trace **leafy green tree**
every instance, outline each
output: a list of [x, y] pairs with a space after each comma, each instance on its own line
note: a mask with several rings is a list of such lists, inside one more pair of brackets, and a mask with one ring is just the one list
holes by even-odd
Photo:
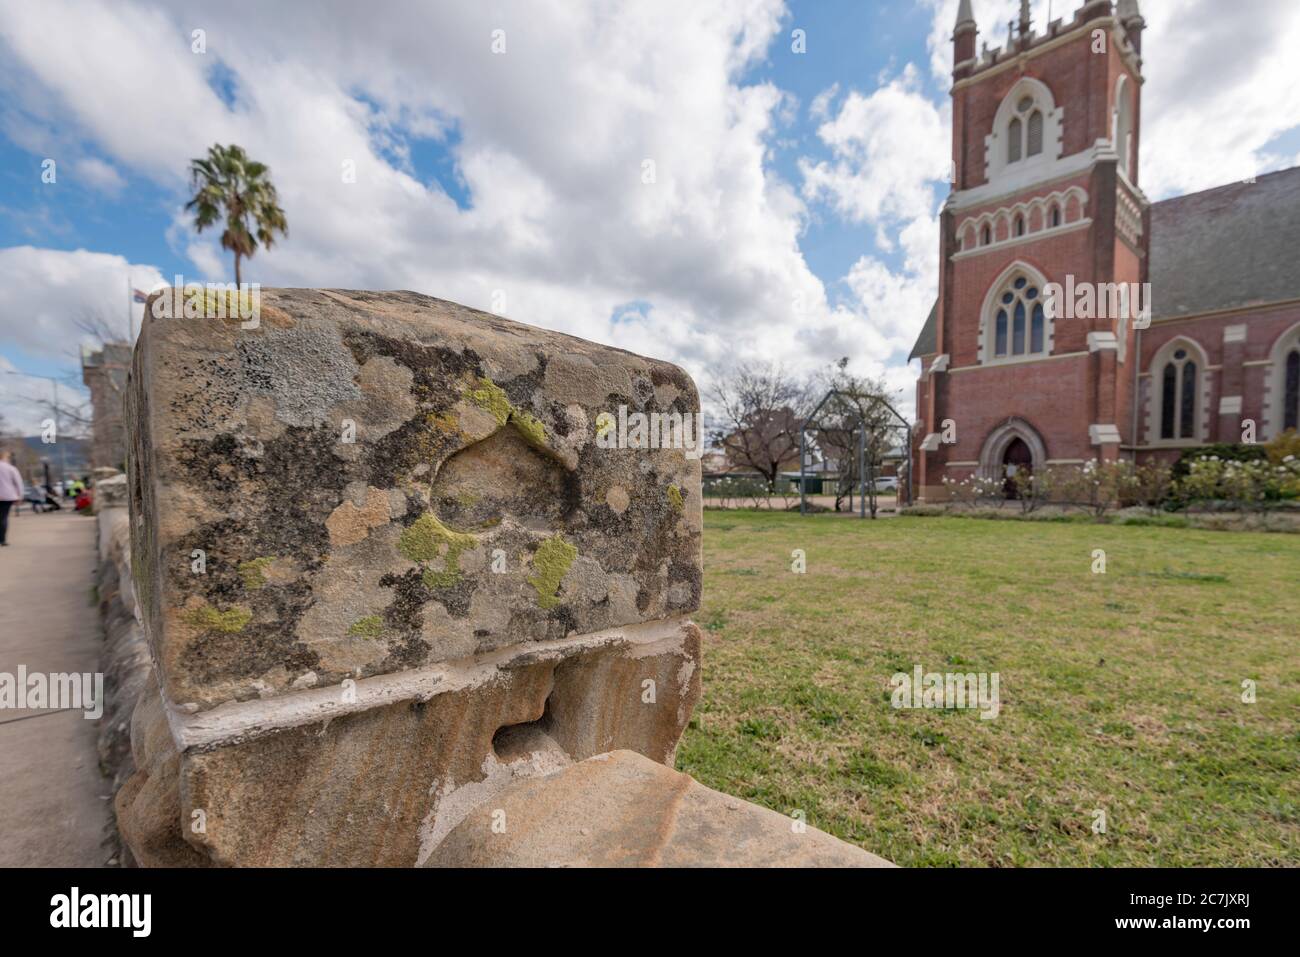
[[226, 227], [221, 237], [221, 246], [234, 254], [235, 282], [241, 284], [241, 259], [252, 257], [260, 245], [269, 249], [273, 244], [276, 232], [287, 236], [287, 223], [266, 165], [249, 159], [242, 147], [233, 144], [226, 146], [216, 144], [209, 148], [207, 157], [191, 161], [190, 173], [194, 195], [185, 208], [195, 212], [195, 227], [200, 232], [224, 219]]

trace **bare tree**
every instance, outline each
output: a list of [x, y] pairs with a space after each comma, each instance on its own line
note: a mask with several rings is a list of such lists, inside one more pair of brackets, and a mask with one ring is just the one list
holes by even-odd
[[714, 377], [709, 393], [721, 413], [723, 425], [713, 436], [714, 443], [722, 448], [731, 462], [755, 469], [774, 491], [782, 468], [798, 462], [800, 430], [807, 407], [808, 390], [806, 384], [781, 368], [779, 364], [750, 362], [740, 364], [730, 371]]

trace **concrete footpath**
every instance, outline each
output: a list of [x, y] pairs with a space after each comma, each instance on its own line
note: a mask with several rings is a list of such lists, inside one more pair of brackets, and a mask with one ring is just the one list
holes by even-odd
[[[111, 808], [109, 782], [100, 774], [96, 747], [97, 721], [86, 719], [81, 711], [21, 710], [0, 707], [0, 866], [104, 866], [110, 853], [104, 844]], [[36, 515], [26, 506], [21, 515], [9, 517], [9, 547], [0, 548], [0, 673], [16, 676], [20, 664], [30, 673], [92, 673], [100, 670], [101, 628], [93, 596], [95, 561], [95, 521], [69, 510]]]

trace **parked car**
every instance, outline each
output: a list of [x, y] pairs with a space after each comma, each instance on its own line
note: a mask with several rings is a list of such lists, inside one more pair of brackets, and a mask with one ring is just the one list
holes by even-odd
[[881, 476], [874, 479], [874, 487], [877, 492], [897, 492], [898, 486], [898, 480], [896, 476]]

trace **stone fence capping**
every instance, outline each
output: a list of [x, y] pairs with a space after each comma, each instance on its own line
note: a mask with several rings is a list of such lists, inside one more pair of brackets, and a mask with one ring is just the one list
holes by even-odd
[[[374, 866], [533, 864], [886, 864], [876, 857], [775, 813], [707, 789], [671, 769], [675, 748], [700, 693], [700, 633], [689, 617], [699, 609], [702, 577], [700, 463], [680, 448], [598, 448], [595, 421], [602, 412], [699, 413], [697, 388], [678, 367], [409, 292], [282, 289], [262, 291], [259, 321], [153, 318], [152, 301], [133, 358], [128, 390], [130, 579], [153, 666], [131, 718], [132, 773], [115, 798], [122, 839], [137, 864], [154, 865]], [[732, 826], [737, 840], [699, 837]]]

